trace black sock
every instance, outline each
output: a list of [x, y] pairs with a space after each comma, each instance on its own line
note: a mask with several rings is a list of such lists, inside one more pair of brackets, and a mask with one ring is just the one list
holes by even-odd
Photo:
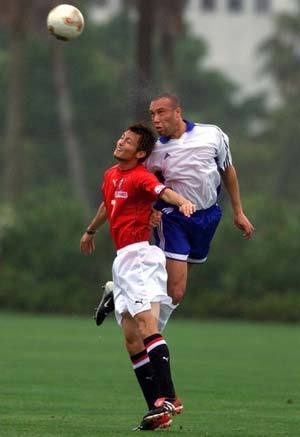
[[157, 376], [158, 385], [159, 385], [160, 397], [164, 397], [172, 399], [176, 398], [174, 386], [172, 380], [170, 366], [170, 357], [169, 350], [164, 338], [161, 334], [157, 333], [150, 336], [143, 340], [146, 348], [156, 376]]
[[146, 349], [141, 352], [137, 354], [130, 357], [131, 359], [134, 371], [140, 386], [149, 409], [153, 409], [154, 403], [159, 396], [157, 381], [153, 368], [148, 355]]

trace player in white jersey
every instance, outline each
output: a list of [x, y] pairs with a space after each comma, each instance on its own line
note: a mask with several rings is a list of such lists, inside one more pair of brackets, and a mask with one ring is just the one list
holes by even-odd
[[206, 262], [211, 242], [221, 217], [221, 211], [217, 202], [222, 180], [230, 197], [235, 225], [242, 230], [245, 238], [249, 239], [254, 231], [254, 227], [243, 212], [237, 175], [232, 160], [227, 136], [218, 126], [192, 123], [183, 119], [182, 112], [178, 99], [175, 95], [164, 93], [151, 100], [150, 111], [153, 125], [160, 137], [153, 152], [146, 165], [151, 171], [161, 173], [164, 180], [165, 185], [190, 199], [197, 207], [197, 212], [188, 220], [181, 220], [177, 211], [173, 206], [160, 202], [156, 206], [161, 212], [161, 220], [155, 232], [156, 244], [164, 250], [167, 258], [168, 284], [168, 293], [172, 298], [174, 306], [182, 300], [185, 293], [188, 271], [192, 264]]

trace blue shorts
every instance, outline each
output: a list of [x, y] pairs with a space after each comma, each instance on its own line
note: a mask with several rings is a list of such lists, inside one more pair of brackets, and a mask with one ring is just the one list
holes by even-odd
[[202, 263], [206, 261], [208, 254], [211, 242], [222, 215], [221, 208], [216, 204], [207, 209], [196, 211], [190, 218], [186, 217], [178, 211], [178, 208], [162, 201], [158, 201], [154, 208], [161, 210], [163, 214], [160, 224], [154, 231], [155, 244], [163, 250], [167, 258], [192, 263]]

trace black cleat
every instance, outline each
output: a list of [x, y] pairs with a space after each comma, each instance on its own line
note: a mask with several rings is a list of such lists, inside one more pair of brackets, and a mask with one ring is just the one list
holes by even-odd
[[96, 321], [96, 325], [98, 326], [102, 324], [104, 320], [110, 312], [114, 311], [113, 287], [113, 283], [112, 281], [108, 281], [103, 287], [104, 290], [103, 293], [101, 300], [99, 304], [95, 309], [96, 310], [94, 318]]

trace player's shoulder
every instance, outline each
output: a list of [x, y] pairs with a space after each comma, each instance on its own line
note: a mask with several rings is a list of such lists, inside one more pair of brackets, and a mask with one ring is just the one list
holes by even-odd
[[199, 135], [204, 133], [208, 136], [213, 139], [218, 143], [222, 144], [223, 142], [228, 143], [229, 141], [228, 135], [218, 126], [213, 124], [211, 124], [195, 123], [195, 128]]
[[198, 132], [206, 132], [214, 134], [220, 134], [224, 133], [222, 129], [218, 126], [214, 124], [200, 123], [195, 123], [195, 130]]
[[135, 168], [135, 171], [137, 175], [145, 176], [152, 175], [152, 174], [147, 168], [144, 163], [142, 163], [138, 164]]
[[107, 177], [111, 175], [112, 174], [113, 174], [118, 171], [118, 164], [114, 164], [116, 165], [111, 166], [104, 171], [104, 177]]
[[142, 162], [135, 167], [131, 173], [131, 180], [132, 182], [136, 187], [140, 186], [144, 186], [144, 184], [149, 184], [153, 183], [158, 182], [158, 180], [155, 175], [146, 168]]
[[168, 146], [168, 142], [169, 142], [167, 138], [165, 137], [158, 137], [155, 143], [155, 145], [153, 151], [152, 151], [150, 156], [154, 153], [160, 150], [164, 147]]

